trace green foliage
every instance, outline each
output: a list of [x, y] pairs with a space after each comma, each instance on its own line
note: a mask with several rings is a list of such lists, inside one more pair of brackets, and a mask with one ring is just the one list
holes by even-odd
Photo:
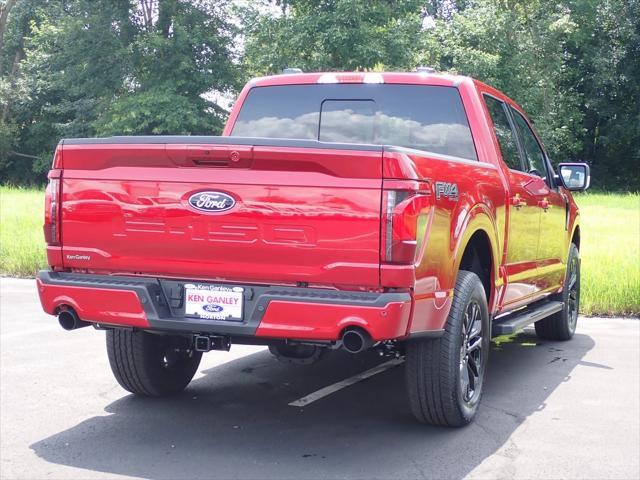
[[439, 19], [423, 36], [424, 47], [421, 53], [421, 62], [475, 77], [505, 92], [521, 105], [535, 122], [553, 161], [584, 160], [592, 165], [594, 184], [603, 188], [640, 190], [638, 166], [640, 159], [640, 15], [640, 3], [636, 0], [572, 0], [557, 3], [546, 0], [477, 0], [448, 18]]
[[120, 134], [215, 134], [221, 131], [227, 113], [212, 101], [210, 93], [227, 94], [235, 92], [239, 85], [239, 73], [233, 50], [236, 28], [227, 20], [228, 6], [225, 0], [100, 0], [18, 0], [10, 14], [5, 42], [2, 48], [3, 81], [0, 87], [4, 114], [0, 123], [0, 181], [16, 183], [33, 183], [43, 180], [55, 145], [60, 138]]
[[252, 75], [278, 73], [284, 68], [291, 66], [310, 71], [353, 70], [371, 69], [376, 66], [391, 69], [407, 69], [413, 64], [413, 44], [421, 29], [420, 6], [422, 2], [410, 0], [342, 0], [326, 1], [292, 0], [285, 3], [282, 14], [271, 13], [267, 14], [261, 13], [261, 9], [249, 8], [242, 13], [247, 37], [245, 49], [245, 65]]
[[250, 2], [223, 0], [5, 0], [0, 7], [0, 23], [0, 182], [29, 184], [43, 181], [55, 144], [64, 137], [128, 134], [218, 134], [228, 113], [211, 99], [232, 96], [249, 76], [279, 73], [284, 67], [299, 67], [307, 71], [330, 70], [411, 70], [420, 64], [472, 76], [503, 91], [520, 103], [534, 121], [554, 162], [583, 159], [592, 165], [594, 185], [603, 188], [640, 190], [640, 0], [631, 0], [399, 0], [265, 0]]
[[569, 3], [577, 24], [569, 43], [567, 69], [573, 72], [574, 83], [584, 99], [581, 109], [584, 115], [585, 140], [580, 155], [592, 164], [595, 178], [608, 180], [604, 185], [635, 190], [640, 189], [640, 0], [574, 0]]
[[535, 123], [553, 161], [585, 160], [592, 165], [594, 184], [602, 188], [638, 190], [640, 186], [638, 164], [640, 157], [640, 2], [620, 0], [490, 0], [407, 2], [340, 0], [313, 2], [291, 0], [280, 2], [282, 12], [265, 13], [258, 9], [245, 11], [243, 16], [247, 36], [244, 66], [251, 75], [275, 73], [287, 66], [301, 67], [306, 70], [411, 69], [419, 65], [429, 65], [441, 71], [470, 75], [503, 91], [521, 105]]
[[172, 87], [163, 83], [155, 87], [151, 86], [146, 90], [122, 96], [112, 103], [108, 112], [95, 123], [97, 134], [101, 136], [120, 135], [153, 134], [211, 134], [222, 129], [222, 119], [209, 106], [205, 100], [198, 98], [190, 98], [175, 92]]
[[96, 125], [98, 135], [125, 134], [132, 135], [141, 133], [156, 134], [211, 134], [222, 131], [225, 111], [203, 98], [201, 94], [214, 90], [221, 92], [232, 90], [237, 86], [237, 70], [231, 61], [232, 27], [216, 14], [215, 9], [207, 3], [194, 4], [164, 1], [160, 3], [159, 17], [155, 27], [138, 36], [129, 46], [135, 76], [129, 80], [137, 85], [119, 94]]
[[570, 74], [565, 67], [564, 55], [570, 36], [576, 27], [567, 9], [560, 5], [542, 1], [511, 2], [511, 9], [503, 9], [496, 1], [478, 1], [471, 7], [446, 19], [437, 20], [435, 26], [425, 32], [423, 39], [425, 47], [420, 55], [423, 63], [435, 65], [442, 70], [458, 72], [475, 77], [506, 93], [522, 106], [536, 123], [552, 158], [565, 160], [574, 157], [580, 150], [583, 131], [581, 124], [583, 115], [579, 108], [582, 99], [570, 81]]

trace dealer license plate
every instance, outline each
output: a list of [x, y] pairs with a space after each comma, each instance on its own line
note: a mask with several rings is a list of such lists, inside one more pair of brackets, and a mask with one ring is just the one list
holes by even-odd
[[202, 284], [185, 284], [185, 315], [214, 320], [242, 321], [243, 309], [243, 295], [244, 289], [241, 287], [232, 287]]

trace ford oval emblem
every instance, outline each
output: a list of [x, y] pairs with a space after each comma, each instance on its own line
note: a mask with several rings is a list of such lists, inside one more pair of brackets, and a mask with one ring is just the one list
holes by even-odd
[[219, 305], [213, 304], [207, 304], [202, 306], [202, 309], [208, 312], [213, 313], [218, 313], [223, 311], [223, 307]]
[[213, 191], [202, 191], [194, 194], [190, 196], [188, 202], [190, 206], [197, 210], [205, 212], [210, 212], [214, 213], [227, 211], [234, 207], [236, 203], [234, 198], [225, 193]]

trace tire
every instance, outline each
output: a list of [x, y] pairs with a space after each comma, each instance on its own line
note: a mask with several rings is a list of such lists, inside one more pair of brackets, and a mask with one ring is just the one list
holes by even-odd
[[189, 342], [186, 338], [177, 336], [151, 334], [146, 332], [115, 329], [106, 331], [107, 352], [112, 371], [117, 381], [125, 390], [138, 395], [153, 397], [163, 397], [180, 392], [186, 388], [197, 370], [203, 353], [191, 350]]
[[419, 422], [437, 426], [459, 427], [470, 423], [475, 415], [481, 398], [491, 338], [489, 315], [484, 287], [476, 274], [468, 271], [460, 271], [456, 283], [452, 304], [443, 335], [436, 339], [422, 339], [407, 342], [405, 377], [411, 411]]
[[565, 341], [572, 338], [576, 330], [580, 298], [580, 261], [578, 248], [572, 243], [570, 246], [567, 262], [567, 269], [562, 293], [552, 296], [553, 300], [561, 301], [565, 304], [562, 310], [546, 318], [535, 323], [535, 332], [540, 339]]

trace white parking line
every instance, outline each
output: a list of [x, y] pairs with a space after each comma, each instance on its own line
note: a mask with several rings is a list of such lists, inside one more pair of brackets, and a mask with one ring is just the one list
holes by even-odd
[[390, 368], [394, 367], [403, 363], [405, 359], [393, 359], [375, 367], [338, 382], [323, 388], [303, 397], [288, 404], [289, 406], [302, 407], [309, 405], [311, 403], [323, 398], [344, 388], [359, 382], [384, 371]]

